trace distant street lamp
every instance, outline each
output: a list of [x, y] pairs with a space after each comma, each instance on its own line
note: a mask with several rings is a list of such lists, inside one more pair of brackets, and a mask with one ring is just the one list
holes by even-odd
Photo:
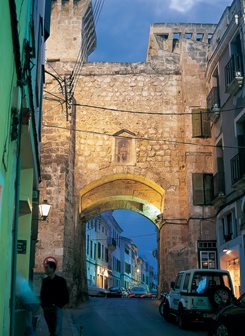
[[48, 217], [51, 206], [47, 201], [48, 200], [42, 200], [44, 201], [40, 204], [39, 205], [39, 209], [40, 215], [42, 220], [45, 221], [47, 218]]

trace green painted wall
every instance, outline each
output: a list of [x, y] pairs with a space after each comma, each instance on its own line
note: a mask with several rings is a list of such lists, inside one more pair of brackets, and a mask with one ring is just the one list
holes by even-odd
[[[15, 197], [16, 181], [17, 145], [17, 141], [11, 141], [11, 108], [14, 106], [20, 109], [21, 95], [21, 91], [19, 87], [17, 89], [17, 80], [13, 48], [9, 2], [10, 1], [4, 0], [1, 4], [0, 37], [0, 44], [1, 48], [0, 57], [0, 96], [1, 106], [0, 113], [1, 117], [0, 122], [0, 255], [5, 257], [1, 261], [0, 284], [0, 335], [9, 335], [10, 331], [10, 306], [11, 288], [12, 268], [13, 246], [13, 230], [15, 202]], [[29, 15], [29, 9], [31, 5], [31, 1], [22, 1], [20, 0], [16, 2], [16, 11], [19, 16], [19, 36], [21, 48], [23, 45], [23, 40], [26, 35], [28, 24], [27, 16]]]
[[0, 134], [0, 181], [2, 190], [0, 220], [0, 255], [5, 257], [1, 261], [0, 284], [0, 334], [4, 335], [8, 335], [9, 321], [10, 314], [9, 309], [9, 302], [11, 287], [12, 238], [12, 233], [14, 201], [16, 156], [16, 145], [10, 141], [10, 112], [12, 101], [12, 89], [16, 82], [15, 64], [13, 54], [9, 7], [8, 1], [2, 1], [1, 6], [0, 35], [0, 45], [5, 47], [1, 48], [0, 59], [0, 91], [1, 111]]
[[[15, 278], [16, 272], [21, 273], [28, 279], [34, 258], [34, 242], [31, 249], [32, 217], [32, 196], [33, 190], [38, 190], [40, 177], [39, 148], [38, 144], [40, 140], [39, 136], [41, 108], [41, 102], [36, 95], [38, 91], [41, 98], [42, 84], [42, 66], [38, 67], [36, 63], [43, 60], [37, 56], [42, 54], [44, 30], [43, 25], [45, 9], [45, 0], [1, 0], [0, 41], [0, 99], [1, 103], [0, 112], [0, 255], [5, 257], [1, 259], [0, 286], [0, 336], [14, 335], [17, 331], [18, 336], [24, 335], [20, 331], [18, 323], [19, 319], [15, 305]], [[11, 139], [12, 115], [14, 110], [17, 111], [17, 116], [21, 117], [26, 111], [30, 112], [30, 118], [19, 119], [19, 132], [17, 140]], [[27, 241], [25, 253], [17, 253], [17, 240]], [[12, 30], [19, 41], [19, 54], [15, 52]], [[17, 72], [15, 54], [19, 59], [22, 68], [17, 81]], [[11, 11], [15, 14], [11, 19]], [[11, 27], [12, 20], [15, 24]], [[24, 117], [28, 116], [27, 112]]]
[[[17, 255], [17, 273], [21, 273], [24, 277], [29, 278], [30, 260], [30, 253], [31, 231], [31, 211], [30, 213], [19, 217], [18, 236], [18, 240], [26, 241], [27, 245], [26, 246], [26, 253], [22, 253]], [[21, 171], [20, 186], [20, 200], [25, 201], [26, 203], [26, 208], [28, 208], [28, 202], [31, 206], [33, 187], [33, 169], [25, 169]], [[30, 211], [32, 210], [30, 207]]]

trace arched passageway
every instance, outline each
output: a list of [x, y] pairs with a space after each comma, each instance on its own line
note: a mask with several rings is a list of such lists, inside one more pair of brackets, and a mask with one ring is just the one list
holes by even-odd
[[[164, 202], [165, 190], [154, 182], [144, 177], [130, 174], [113, 174], [101, 178], [90, 183], [80, 190], [80, 209], [79, 209], [81, 221], [84, 224], [92, 218], [108, 211], [120, 209], [133, 211], [143, 216], [155, 225], [159, 231], [161, 225], [160, 216], [164, 207]], [[85, 229], [85, 225], [81, 225], [83, 232], [82, 236], [83, 238], [83, 260], [86, 260], [85, 241], [86, 232]], [[84, 276], [83, 283], [86, 284], [86, 272], [82, 272], [82, 276]]]
[[86, 220], [96, 215], [109, 210], [122, 209], [133, 210], [143, 215], [154, 223], [159, 229], [160, 223], [159, 219], [164, 207], [164, 202], [165, 190], [154, 182], [144, 177], [130, 174], [115, 174], [113, 175], [105, 176], [98, 180], [94, 181], [83, 188], [80, 192], [80, 216]]

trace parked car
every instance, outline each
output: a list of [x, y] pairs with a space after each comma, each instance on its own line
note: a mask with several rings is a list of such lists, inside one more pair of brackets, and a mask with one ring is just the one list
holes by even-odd
[[107, 297], [127, 297], [128, 295], [127, 291], [124, 289], [126, 288], [120, 287], [115, 286], [113, 287], [108, 288]]
[[184, 328], [190, 323], [195, 321], [204, 322], [212, 320], [215, 316], [222, 297], [226, 297], [227, 301], [233, 297], [233, 290], [231, 278], [229, 272], [225, 270], [213, 269], [192, 269], [190, 270], [182, 271], [178, 273], [175, 282], [170, 283], [172, 290], [167, 294], [163, 305], [163, 309], [162, 313], [165, 320], [170, 321], [175, 318], [180, 328]]
[[225, 307], [221, 310], [218, 313], [215, 320], [213, 322], [208, 334], [210, 336], [244, 336], [244, 332], [245, 310], [245, 292], [238, 300], [234, 300], [232, 304]]
[[108, 293], [108, 291], [106, 289], [95, 286], [92, 286], [88, 288], [88, 294], [89, 296], [98, 297], [106, 297]]
[[148, 290], [143, 287], [132, 287], [128, 296], [130, 298], [149, 298], [151, 297], [151, 293], [147, 291]]

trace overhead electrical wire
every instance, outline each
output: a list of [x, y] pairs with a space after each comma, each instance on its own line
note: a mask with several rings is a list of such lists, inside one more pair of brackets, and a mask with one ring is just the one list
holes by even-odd
[[[82, 41], [71, 75], [67, 76], [63, 78], [56, 70], [52, 65], [51, 62], [47, 62], [50, 68], [54, 71], [55, 75], [46, 71], [49, 75], [53, 76], [57, 80], [59, 84], [54, 87], [52, 90], [56, 89], [58, 85], [60, 86], [60, 91], [65, 97], [66, 104], [71, 105], [71, 104], [78, 78], [81, 68], [86, 60], [91, 47], [92, 47], [95, 42], [95, 29], [101, 12], [104, 4], [105, 0], [96, 0], [93, 6], [93, 0], [87, 9], [88, 13], [86, 18], [86, 12], [83, 20], [88, 20], [84, 24], [82, 31], [83, 36]], [[46, 91], [47, 94], [54, 94], [50, 91]], [[61, 86], [64, 85], [65, 89]]]
[[[155, 139], [147, 137], [130, 137], [130, 138], [135, 140], [146, 141], [162, 143], [168, 143], [174, 145], [190, 145], [202, 147], [216, 148], [220, 146], [218, 146], [210, 144], [205, 144], [190, 142], [173, 140], [165, 139]], [[68, 128], [60, 126], [54, 125], [48, 125], [43, 123], [42, 126], [48, 128], [63, 129], [61, 130], [73, 131], [83, 133], [106, 136], [111, 137], [115, 137], [115, 135], [113, 134], [105, 133], [94, 131], [83, 130], [75, 128]], [[245, 149], [245, 146], [229, 146], [223, 145], [222, 148], [233, 149]], [[124, 138], [128, 139], [129, 137], [120, 135], [116, 137]]]
[[61, 76], [51, 64], [53, 62], [48, 61], [47, 64], [48, 62], [49, 67], [53, 68], [52, 69], [56, 74], [61, 81], [63, 80]]
[[[84, 24], [83, 29], [83, 33], [85, 32], [86, 34], [86, 30], [87, 28], [88, 35], [83, 38], [81, 45], [71, 76], [71, 81], [73, 86], [72, 89], [71, 96], [73, 96], [77, 83], [79, 73], [80, 73], [81, 68], [86, 60], [88, 52], [89, 52], [94, 42], [93, 39], [95, 38], [94, 33], [97, 23], [103, 7], [104, 5], [104, 1], [106, 0], [95, 0], [95, 2], [93, 6], [91, 3], [91, 10], [93, 15], [90, 15], [89, 20]], [[93, 30], [89, 29], [89, 28], [92, 23], [93, 27]]]
[[[51, 92], [48, 91], [44, 89], [43, 92], [44, 92], [58, 99], [59, 101], [64, 102], [66, 101], [62, 98], [56, 95]], [[44, 99], [46, 99], [45, 96]]]
[[[117, 112], [127, 113], [136, 114], [140, 114], [145, 115], [143, 114], [154, 115], [169, 115], [173, 116], [178, 115], [184, 115], [203, 114], [211, 114], [213, 113], [209, 111], [189, 112], [175, 112], [177, 113], [169, 112], [157, 112], [141, 111], [137, 111], [121, 109], [114, 108], [108, 107], [100, 106], [85, 104], [76, 103], [72, 105], [90, 108], [105, 110]], [[220, 113], [225, 112], [229, 112], [238, 110], [242, 110], [245, 106], [243, 107], [231, 109], [221, 110], [219, 111]], [[194, 108], [196, 109], [200, 108], [200, 110], [204, 110], [204, 108], [197, 107], [193, 107], [194, 110]]]

